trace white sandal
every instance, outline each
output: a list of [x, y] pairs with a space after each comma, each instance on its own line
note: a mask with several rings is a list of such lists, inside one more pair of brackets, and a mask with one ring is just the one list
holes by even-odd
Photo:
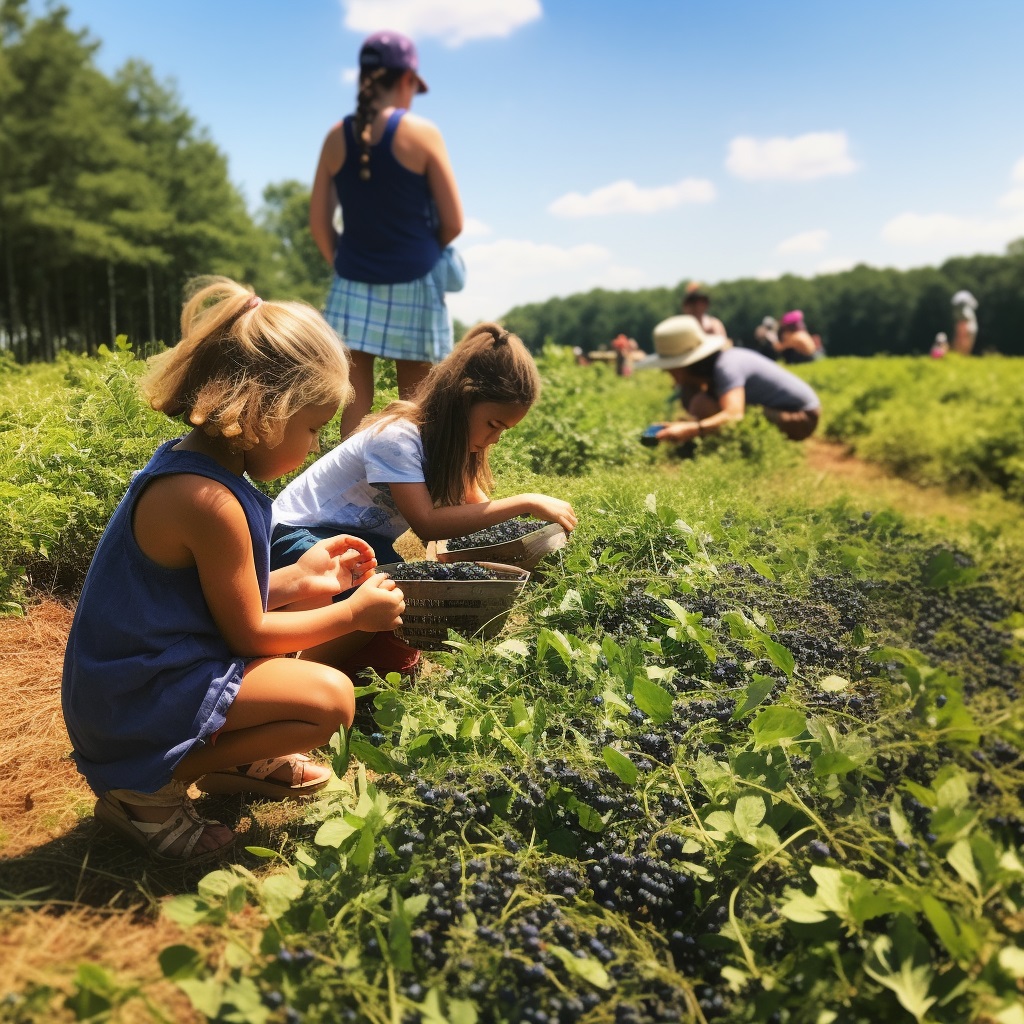
[[[224, 854], [233, 846], [234, 838], [221, 846], [196, 854], [194, 850], [207, 828], [222, 823], [199, 817], [187, 792], [187, 783], [173, 781], [154, 793], [146, 793], [124, 789], [116, 789], [105, 792], [96, 802], [94, 814], [97, 821], [119, 833], [141, 847], [155, 859], [168, 862], [195, 863]], [[133, 817], [131, 805], [165, 807], [169, 813], [162, 822], [150, 822]], [[188, 838], [177, 853], [167, 853], [183, 836]]]
[[[273, 800], [300, 799], [314, 795], [328, 785], [332, 776], [329, 770], [322, 776], [306, 779], [307, 765], [324, 768], [305, 754], [298, 753], [260, 760], [247, 765], [240, 765], [234, 768], [208, 773], [195, 783], [202, 792], [214, 794], [254, 793]], [[291, 768], [291, 783], [269, 777], [276, 771], [286, 765]]]

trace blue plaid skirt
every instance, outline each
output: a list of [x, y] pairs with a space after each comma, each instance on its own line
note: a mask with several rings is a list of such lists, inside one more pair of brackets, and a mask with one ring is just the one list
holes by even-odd
[[322, 314], [349, 349], [393, 359], [437, 363], [449, 354], [453, 347], [452, 322], [441, 291], [432, 272], [417, 280], [394, 284], [371, 284], [344, 279], [335, 274]]

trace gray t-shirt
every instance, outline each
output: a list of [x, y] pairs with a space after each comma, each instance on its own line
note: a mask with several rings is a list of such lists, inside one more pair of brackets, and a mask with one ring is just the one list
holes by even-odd
[[407, 419], [397, 419], [355, 433], [320, 458], [284, 489], [273, 504], [273, 525], [337, 528], [341, 533], [348, 529], [358, 529], [397, 538], [408, 529], [408, 524], [395, 505], [390, 489], [392, 483], [424, 483], [424, 453], [419, 429]]
[[710, 387], [711, 394], [716, 398], [738, 387], [744, 387], [746, 403], [784, 411], [803, 411], [820, 408], [820, 400], [810, 385], [772, 360], [752, 350], [738, 347], [722, 350], [718, 355]]

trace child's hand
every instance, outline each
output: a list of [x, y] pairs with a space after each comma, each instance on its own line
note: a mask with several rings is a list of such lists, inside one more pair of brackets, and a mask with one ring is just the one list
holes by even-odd
[[404, 596], [393, 579], [382, 573], [375, 573], [364, 583], [358, 589], [351, 597], [354, 629], [367, 632], [389, 631], [402, 624], [401, 616], [405, 608]]
[[561, 525], [566, 532], [570, 532], [577, 526], [577, 517], [571, 505], [563, 500], [541, 494], [528, 494], [523, 496], [529, 504], [530, 513], [536, 518]]
[[341, 592], [360, 585], [372, 576], [377, 563], [373, 550], [364, 540], [347, 535], [338, 535], [319, 542], [304, 553], [295, 563], [304, 572], [303, 587], [309, 598], [322, 597], [328, 601]]

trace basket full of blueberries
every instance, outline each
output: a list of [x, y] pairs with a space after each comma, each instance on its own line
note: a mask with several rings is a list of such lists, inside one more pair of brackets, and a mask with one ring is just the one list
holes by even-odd
[[500, 632], [517, 597], [531, 576], [529, 572], [514, 565], [480, 561], [445, 562], [425, 560], [389, 564], [378, 567], [378, 571], [386, 573], [397, 582], [403, 593], [406, 604], [402, 626], [394, 631], [398, 638], [420, 650], [442, 650], [450, 629], [466, 637], [488, 639]]
[[465, 560], [474, 561], [487, 561], [516, 566], [526, 570], [533, 570], [544, 557], [567, 544], [567, 534], [559, 524], [522, 516], [464, 536], [436, 542], [433, 551], [438, 561], [448, 563]]

